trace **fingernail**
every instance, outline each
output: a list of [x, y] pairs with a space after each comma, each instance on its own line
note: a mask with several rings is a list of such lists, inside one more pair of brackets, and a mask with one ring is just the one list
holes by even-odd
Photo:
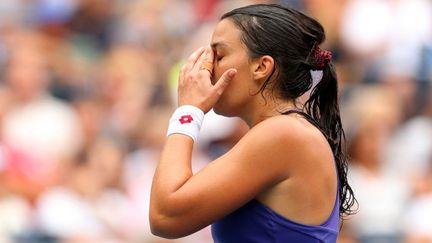
[[236, 75], [237, 70], [236, 69], [232, 69], [228, 72], [228, 76], [231, 78], [234, 77], [235, 73]]

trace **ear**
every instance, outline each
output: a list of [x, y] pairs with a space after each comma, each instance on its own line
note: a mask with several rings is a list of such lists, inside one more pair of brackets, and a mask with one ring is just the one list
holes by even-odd
[[258, 58], [253, 61], [253, 63], [252, 68], [254, 80], [255, 80], [261, 84], [263, 82], [269, 77], [273, 70], [275, 65], [273, 57], [272, 57], [268, 55], [264, 55], [264, 56]]

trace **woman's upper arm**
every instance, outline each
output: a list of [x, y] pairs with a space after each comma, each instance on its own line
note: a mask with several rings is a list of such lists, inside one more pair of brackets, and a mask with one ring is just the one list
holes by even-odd
[[227, 153], [214, 161], [190, 178], [176, 191], [170, 197], [169, 203], [172, 210], [161, 218], [167, 228], [174, 227], [179, 236], [192, 233], [206, 226], [236, 209], [252, 199], [265, 189], [287, 178], [288, 170], [286, 155], [291, 140], [287, 134], [279, 130], [269, 122], [258, 126], [250, 131]]

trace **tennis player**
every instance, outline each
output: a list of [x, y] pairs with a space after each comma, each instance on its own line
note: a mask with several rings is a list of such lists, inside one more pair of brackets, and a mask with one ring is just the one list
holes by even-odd
[[[222, 16], [214, 31], [210, 46], [200, 48], [193, 53], [180, 71], [178, 94], [178, 107], [170, 119], [167, 139], [153, 181], [150, 206], [150, 221], [153, 234], [167, 238], [177, 238], [191, 234], [211, 224], [213, 240], [222, 243], [269, 242], [293, 242], [297, 243], [320, 242], [336, 242], [342, 217], [351, 213], [355, 198], [347, 180], [347, 162], [343, 146], [344, 134], [339, 113], [337, 81], [331, 53], [319, 47], [325, 38], [323, 27], [315, 20], [289, 7], [271, 4], [258, 4], [235, 9]], [[191, 169], [191, 156], [204, 116], [211, 108], [221, 115], [242, 118], [250, 128], [246, 135], [229, 151], [194, 175]], [[301, 103], [300, 97], [311, 89], [307, 102]], [[315, 71], [320, 75], [311, 75]]]

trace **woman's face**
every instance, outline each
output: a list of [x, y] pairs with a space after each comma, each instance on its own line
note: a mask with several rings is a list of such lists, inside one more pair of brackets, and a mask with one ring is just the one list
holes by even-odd
[[223, 19], [218, 23], [212, 36], [211, 45], [214, 52], [214, 76], [212, 82], [216, 82], [227, 69], [232, 68], [237, 69], [237, 73], [224, 92], [219, 100], [214, 107], [216, 113], [227, 116], [240, 116], [246, 112], [248, 112], [249, 102], [253, 96], [259, 89], [258, 85], [253, 83], [253, 71], [254, 67], [248, 55], [246, 46], [241, 41], [241, 31], [236, 27], [234, 23], [227, 19]]

